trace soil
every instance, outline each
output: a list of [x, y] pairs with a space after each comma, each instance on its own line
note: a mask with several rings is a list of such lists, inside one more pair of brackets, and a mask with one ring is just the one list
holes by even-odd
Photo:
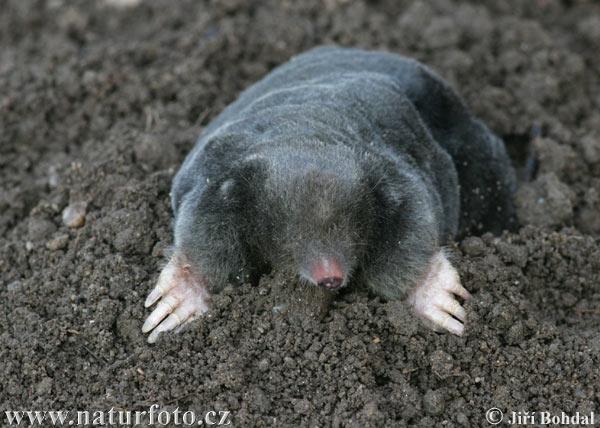
[[[2, 3], [0, 30], [0, 410], [146, 410], [155, 403], [168, 410], [230, 411], [233, 426], [486, 426], [485, 411], [493, 406], [505, 411], [600, 412], [600, 56], [600, 5], [592, 1], [524, 0], [485, 2], [384, 0], [374, 1], [147, 1], [127, 7], [111, 2], [8, 0]], [[326, 308], [281, 277], [264, 278], [258, 286], [229, 287], [214, 299], [212, 310], [182, 334], [165, 336], [154, 347], [147, 344], [140, 328], [147, 313], [142, 302], [155, 281], [171, 241], [170, 180], [202, 129], [240, 91], [291, 56], [313, 46], [330, 43], [396, 51], [427, 63], [452, 83], [470, 107], [506, 141], [521, 168], [530, 146], [537, 158], [533, 178], [522, 184], [517, 199], [522, 228], [512, 235], [469, 237], [452, 247], [453, 261], [473, 299], [467, 303], [469, 322], [464, 338], [435, 333], [421, 326], [402, 302], [386, 302], [360, 291], [342, 293]], [[287, 311], [277, 310], [288, 293], [294, 305]]]

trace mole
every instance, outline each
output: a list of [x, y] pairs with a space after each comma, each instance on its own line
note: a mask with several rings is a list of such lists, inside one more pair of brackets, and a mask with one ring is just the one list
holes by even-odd
[[515, 211], [512, 200], [516, 185], [515, 174], [502, 140], [469, 111], [464, 102], [446, 82], [424, 64], [393, 53], [327, 46], [315, 48], [292, 58], [246, 90], [205, 128], [173, 180], [171, 198], [174, 215], [174, 250], [144, 306], [156, 306], [141, 328], [152, 344], [163, 331], [179, 330], [209, 309], [211, 297], [233, 281], [241, 283], [270, 270], [293, 271], [306, 286], [338, 291], [350, 282], [363, 284], [383, 299], [405, 299], [419, 318], [436, 331], [463, 335], [466, 321], [464, 301], [470, 297], [444, 249], [457, 237], [486, 232], [498, 233], [515, 227]]

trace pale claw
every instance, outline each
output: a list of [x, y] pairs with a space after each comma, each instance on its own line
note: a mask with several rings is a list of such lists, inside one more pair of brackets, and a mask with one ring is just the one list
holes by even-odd
[[148, 317], [142, 328], [142, 332], [146, 333], [152, 331], [148, 338], [148, 343], [154, 343], [162, 332], [169, 331], [177, 327], [176, 331], [180, 331], [183, 326], [208, 310], [208, 302], [210, 297], [201, 278], [194, 274], [189, 266], [182, 262], [180, 257], [174, 256], [161, 272], [156, 286], [148, 296], [145, 302], [146, 307], [151, 306], [158, 301], [158, 305]]
[[437, 331], [445, 330], [459, 336], [463, 334], [466, 320], [466, 313], [464, 309], [456, 299], [455, 294], [466, 300], [470, 298], [470, 293], [460, 284], [460, 280], [456, 271], [449, 262], [441, 250], [431, 259], [429, 270], [425, 278], [413, 291], [409, 298], [415, 312], [422, 319], [432, 328]]

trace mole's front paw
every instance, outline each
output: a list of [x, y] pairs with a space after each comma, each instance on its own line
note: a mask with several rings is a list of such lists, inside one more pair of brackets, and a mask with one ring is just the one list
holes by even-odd
[[145, 302], [145, 307], [149, 307], [158, 301], [158, 305], [146, 320], [142, 328], [144, 334], [152, 330], [148, 338], [148, 343], [154, 343], [162, 332], [171, 330], [179, 326], [180, 328], [208, 310], [208, 302], [210, 297], [203, 280], [193, 273], [190, 266], [182, 262], [179, 257], [173, 256], [170, 262], [165, 266], [160, 275], [156, 286], [148, 296]]
[[470, 298], [470, 294], [461, 284], [457, 273], [441, 251], [432, 258], [426, 277], [413, 291], [409, 298], [409, 302], [413, 306], [415, 313], [436, 331], [445, 330], [457, 335], [462, 335], [464, 330], [464, 324], [466, 320], [466, 312], [457, 300], [456, 294], [466, 300]]

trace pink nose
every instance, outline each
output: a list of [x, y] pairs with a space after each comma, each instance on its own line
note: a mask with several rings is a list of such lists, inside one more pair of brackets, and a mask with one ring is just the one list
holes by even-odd
[[328, 289], [336, 289], [341, 286], [342, 282], [343, 282], [343, 278], [339, 277], [328, 277], [318, 282], [318, 286], [324, 287]]
[[321, 258], [314, 266], [311, 273], [314, 282], [321, 286], [331, 290], [339, 288], [342, 284], [344, 280], [344, 273], [339, 263], [334, 258]]

